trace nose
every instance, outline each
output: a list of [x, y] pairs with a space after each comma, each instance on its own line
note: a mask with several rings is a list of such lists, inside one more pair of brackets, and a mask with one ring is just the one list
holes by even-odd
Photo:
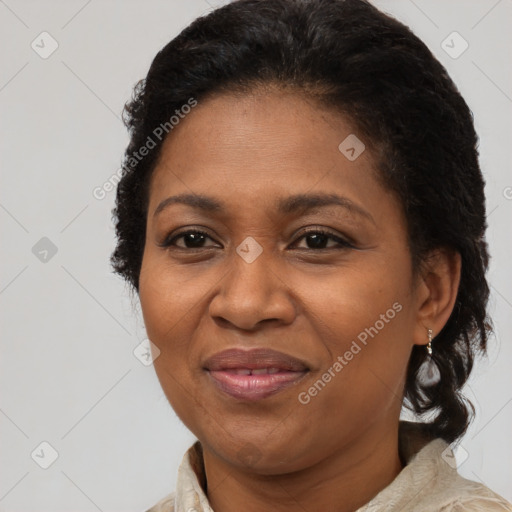
[[230, 269], [222, 279], [219, 285], [219, 291], [210, 302], [209, 313], [214, 320], [225, 327], [230, 326], [246, 331], [253, 331], [261, 328], [262, 324], [274, 323], [278, 325], [286, 325], [292, 323], [296, 315], [296, 309], [289, 284], [279, 274], [279, 270], [272, 264], [270, 251], [263, 251], [254, 261], [249, 262], [240, 257], [238, 253], [233, 254], [233, 263]]

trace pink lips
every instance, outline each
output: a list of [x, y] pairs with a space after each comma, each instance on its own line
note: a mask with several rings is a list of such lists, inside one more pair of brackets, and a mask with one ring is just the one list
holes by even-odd
[[235, 398], [252, 401], [261, 399], [274, 394], [292, 385], [302, 379], [309, 370], [305, 363], [289, 355], [269, 349], [253, 349], [249, 350], [229, 349], [216, 354], [205, 362], [204, 367], [208, 372], [214, 384], [222, 391]]

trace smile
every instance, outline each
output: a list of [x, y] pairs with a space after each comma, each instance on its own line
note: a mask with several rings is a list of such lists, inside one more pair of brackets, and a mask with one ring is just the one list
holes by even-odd
[[253, 401], [263, 399], [282, 391], [300, 381], [310, 369], [309, 365], [302, 359], [288, 354], [264, 347], [248, 349], [234, 347], [214, 354], [204, 362], [203, 369], [207, 371], [211, 382], [223, 393], [239, 400]]

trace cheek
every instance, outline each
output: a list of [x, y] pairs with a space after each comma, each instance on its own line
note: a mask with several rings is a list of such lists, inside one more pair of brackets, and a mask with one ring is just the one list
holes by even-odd
[[[314, 326], [319, 340], [328, 356], [325, 366], [319, 370], [317, 378], [328, 382], [323, 388], [320, 382], [316, 389], [325, 395], [317, 400], [317, 407], [329, 408], [335, 402], [341, 414], [349, 412], [364, 416], [372, 410], [384, 409], [401, 398], [401, 392], [411, 348], [410, 333], [412, 326], [412, 315], [408, 307], [410, 300], [410, 284], [407, 278], [407, 272], [399, 272], [399, 266], [388, 265], [382, 266], [373, 264], [372, 268], [347, 270], [324, 282], [318, 292], [306, 292], [315, 288], [304, 286], [305, 315], [310, 315], [310, 323]], [[316, 397], [315, 390], [310, 390]]]
[[186, 273], [177, 266], [172, 264], [164, 251], [159, 252], [148, 248], [144, 255], [141, 269], [139, 291], [139, 297], [148, 336], [152, 341], [163, 348], [173, 343], [179, 333], [190, 321], [191, 316], [196, 315], [201, 304], [212, 285], [208, 279], [191, 279], [190, 273]]
[[368, 260], [368, 264], [342, 268], [337, 271], [321, 277], [315, 276], [297, 276], [295, 282], [299, 287], [300, 301], [304, 306], [304, 315], [309, 317], [309, 322], [321, 331], [319, 338], [327, 343], [331, 354], [337, 353], [353, 340], [358, 338], [363, 342], [378, 333], [384, 337], [392, 330], [398, 330], [399, 318], [405, 305], [410, 299], [408, 295], [409, 285], [406, 272], [400, 272], [398, 268], [373, 260]]
[[[169, 403], [185, 424], [191, 428], [194, 422], [189, 417], [190, 412], [197, 408], [197, 394], [192, 390], [194, 380], [191, 375], [188, 363], [189, 355], [189, 344], [185, 342], [189, 337], [182, 331], [190, 313], [190, 305], [176, 291], [164, 277], [153, 269], [153, 275], [146, 274], [147, 279], [140, 287], [140, 300], [147, 336], [159, 351], [153, 362], [154, 369], [163, 391]], [[176, 286], [174, 280], [172, 286]]]
[[145, 327], [148, 339], [159, 349], [158, 357], [154, 361], [154, 366], [165, 392], [176, 387], [178, 381], [182, 380], [181, 371], [186, 370], [187, 344], [182, 341], [187, 339], [182, 331], [189, 315], [193, 314], [194, 297], [191, 288], [186, 286], [181, 282], [179, 273], [169, 271], [164, 262], [156, 258], [151, 258], [151, 254], [145, 254], [141, 270], [139, 290], [139, 298]]
[[190, 272], [186, 273], [169, 263], [168, 259], [155, 252], [147, 250], [143, 259], [140, 276], [139, 297], [147, 336], [160, 352], [154, 361], [154, 368], [163, 390], [173, 408], [186, 424], [189, 410], [199, 405], [200, 398], [194, 390], [196, 378], [191, 360], [192, 339], [203, 314], [205, 301], [215, 282], [206, 275], [196, 272], [200, 277], [191, 278]]

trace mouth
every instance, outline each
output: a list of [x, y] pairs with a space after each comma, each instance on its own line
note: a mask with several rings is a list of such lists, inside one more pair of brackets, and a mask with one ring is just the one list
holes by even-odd
[[249, 350], [229, 349], [216, 354], [206, 361], [203, 368], [208, 374], [212, 383], [223, 393], [238, 400], [253, 401], [260, 400], [276, 394], [298, 383], [310, 370], [306, 363], [299, 359], [283, 353], [268, 349], [253, 349]]

